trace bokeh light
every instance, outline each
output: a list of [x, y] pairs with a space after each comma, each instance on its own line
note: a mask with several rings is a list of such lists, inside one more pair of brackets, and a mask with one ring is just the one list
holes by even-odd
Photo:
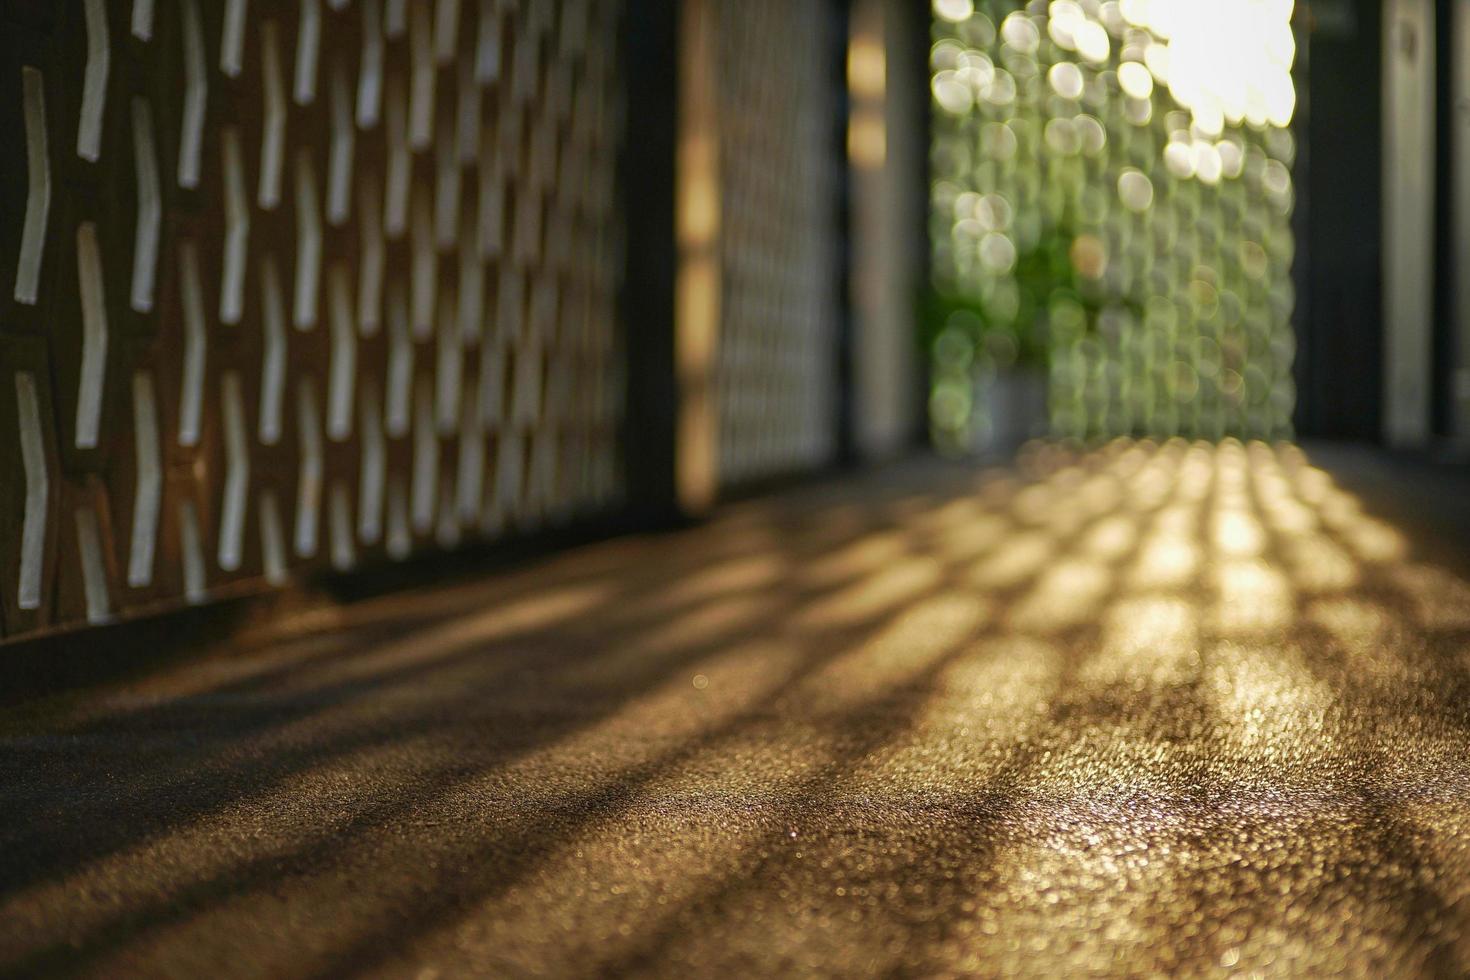
[[961, 452], [983, 443], [992, 426], [987, 393], [995, 378], [1013, 370], [1045, 376], [1047, 423], [1054, 435], [1086, 439], [1123, 435], [1288, 437], [1293, 404], [1292, 264], [1293, 61], [1292, 0], [934, 0], [930, 81], [936, 109], [931, 159], [931, 229], [934, 275], [928, 343], [932, 360], [931, 429], [940, 448]]

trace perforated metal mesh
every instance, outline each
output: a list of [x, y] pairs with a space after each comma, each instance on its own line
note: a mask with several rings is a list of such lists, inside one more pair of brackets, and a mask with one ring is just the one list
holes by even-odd
[[833, 29], [823, 5], [815, 0], [746, 0], [715, 4], [721, 203], [722, 306], [716, 367], [721, 481], [727, 485], [819, 465], [834, 451], [836, 418], [834, 410], [837, 231], [835, 220], [838, 156], [833, 147], [836, 106], [823, 48]]
[[613, 191], [618, 132], [617, 0], [16, 0], [0, 11], [0, 191], [0, 636], [13, 636], [285, 579], [293, 570], [394, 559], [612, 506], [622, 493], [623, 343], [615, 312], [618, 226]]

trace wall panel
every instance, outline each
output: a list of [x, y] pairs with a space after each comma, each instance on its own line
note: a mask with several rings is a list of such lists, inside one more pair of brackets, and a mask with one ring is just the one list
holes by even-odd
[[616, 309], [620, 220], [612, 191], [621, 120], [618, 0], [73, 0], [0, 9], [0, 125], [15, 136], [0, 148], [0, 637], [11, 637], [259, 587], [303, 570], [363, 566], [616, 508], [622, 496], [623, 337]]

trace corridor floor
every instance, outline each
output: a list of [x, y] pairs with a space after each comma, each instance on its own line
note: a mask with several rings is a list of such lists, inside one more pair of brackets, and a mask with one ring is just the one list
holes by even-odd
[[403, 977], [648, 974], [665, 976], [910, 975], [1464, 975], [1470, 962], [1470, 583], [1425, 555], [1407, 526], [1385, 520], [1294, 447], [1115, 444], [1087, 455], [1038, 447], [1009, 469], [924, 464], [734, 505], [697, 529], [586, 546], [504, 574], [305, 613], [144, 677], [0, 714], [0, 973], [211, 977], [367, 974]]

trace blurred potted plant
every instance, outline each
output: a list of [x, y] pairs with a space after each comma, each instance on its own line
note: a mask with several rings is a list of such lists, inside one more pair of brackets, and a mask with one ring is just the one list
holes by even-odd
[[934, 289], [926, 297], [927, 348], [933, 371], [929, 412], [936, 445], [945, 452], [1005, 452], [1046, 431], [1046, 383], [1048, 360], [1046, 345], [1036, 322], [996, 313], [991, 304], [976, 297]]
[[972, 287], [931, 288], [925, 296], [925, 341], [933, 371], [929, 417], [937, 446], [949, 452], [1006, 452], [1027, 440], [1048, 433], [1048, 387], [1052, 349], [1097, 331], [1101, 312], [1108, 307], [1133, 309], [1139, 305], [1131, 295], [1112, 295], [1104, 277], [1107, 261], [1103, 242], [1092, 233], [1077, 234], [1066, 220], [1045, 227], [1031, 246], [1016, 253], [1004, 271]]
[[1028, 439], [1047, 433], [1047, 379], [1049, 367], [1048, 303], [1058, 289], [1068, 289], [1075, 273], [1067, 252], [1071, 237], [1053, 233], [1017, 256], [1011, 274], [991, 279], [982, 290], [930, 288], [925, 297], [925, 343], [933, 370], [929, 415], [936, 445], [948, 452], [1009, 452]]

